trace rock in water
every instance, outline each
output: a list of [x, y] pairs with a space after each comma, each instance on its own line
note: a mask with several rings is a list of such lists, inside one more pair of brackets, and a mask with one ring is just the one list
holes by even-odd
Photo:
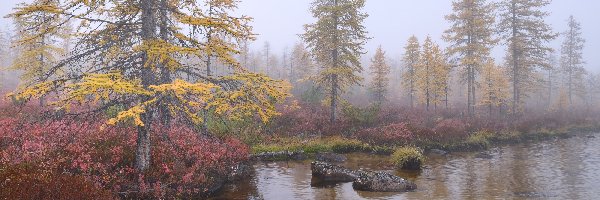
[[250, 176], [252, 171], [252, 167], [249, 165], [245, 163], [241, 163], [237, 165], [231, 167], [231, 171], [229, 174], [227, 178], [229, 182], [237, 181], [248, 177]]
[[343, 155], [334, 153], [320, 153], [316, 154], [315, 158], [317, 161], [326, 162], [334, 162], [341, 163], [339, 162], [344, 162], [348, 159]]
[[312, 175], [325, 181], [336, 182], [350, 182], [355, 180], [358, 176], [358, 172], [344, 168], [344, 167], [323, 162], [316, 161], [311, 163]]
[[444, 156], [450, 153], [448, 152], [443, 150], [437, 149], [432, 149], [428, 152], [433, 155]]
[[416, 184], [397, 176], [391, 174], [386, 172], [361, 172], [358, 177], [353, 183], [352, 185], [355, 190], [363, 191], [380, 192], [402, 192], [415, 190], [417, 188]]

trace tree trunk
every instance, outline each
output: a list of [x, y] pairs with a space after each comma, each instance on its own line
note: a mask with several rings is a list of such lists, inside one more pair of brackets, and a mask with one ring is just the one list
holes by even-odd
[[140, 171], [145, 171], [150, 167], [151, 155], [151, 151], [150, 134], [149, 129], [150, 131], [150, 119], [147, 114], [142, 114], [142, 117], [145, 124], [144, 126], [137, 126], [138, 133], [137, 138], [136, 159], [135, 168]]
[[519, 69], [518, 62], [518, 53], [516, 39], [517, 41], [517, 30], [516, 13], [517, 11], [516, 4], [513, 0], [511, 9], [512, 15], [512, 24], [511, 24], [513, 29], [512, 32], [512, 48], [513, 70], [513, 103], [512, 107], [513, 115], [516, 116], [518, 115], [518, 104], [520, 103], [519, 90], [519, 74], [518, 67]]
[[[159, 17], [160, 17], [159, 32], [160, 38], [165, 41], [169, 40], [168, 39], [168, 16], [167, 11], [168, 7], [167, 0], [160, 0]], [[161, 63], [159, 67], [161, 69], [161, 73], [160, 84], [164, 84], [172, 82], [171, 71], [167, 67], [165, 63]], [[170, 112], [165, 103], [160, 108], [160, 115], [161, 121], [165, 126], [169, 127], [171, 123], [171, 119], [172, 117]]]
[[[151, 147], [150, 138], [150, 128], [152, 120], [152, 114], [150, 110], [145, 113], [141, 114], [142, 121], [145, 125], [137, 127], [138, 131], [135, 166], [138, 171], [146, 171], [150, 166], [150, 145]], [[144, 0], [140, 3], [142, 12], [141, 21], [142, 22], [141, 33], [142, 40], [147, 41], [157, 39], [156, 30], [157, 26], [156, 13], [156, 0]], [[156, 77], [151, 67], [144, 67], [149, 61], [148, 55], [144, 51], [142, 58], [142, 63], [140, 66], [142, 86], [147, 89], [151, 84], [156, 84]], [[142, 101], [147, 101], [149, 97], [143, 97]]]
[[[333, 74], [331, 78], [331, 82], [332, 86], [331, 91], [331, 112], [330, 121], [332, 124], [335, 122], [336, 118], [337, 103], [338, 93], [338, 76], [337, 74]], [[336, 12], [334, 12], [334, 25], [333, 23], [334, 29], [334, 35], [333, 42], [334, 48], [332, 52], [332, 59], [333, 69], [336, 69], [338, 66], [338, 58], [339, 54], [338, 49], [338, 17]], [[337, 0], [334, 0], [334, 6], [338, 6]]]
[[331, 103], [331, 111], [330, 122], [333, 124], [335, 122], [336, 118], [337, 102], [338, 88], [337, 79], [337, 75], [333, 74], [335, 75], [332, 75], [332, 84]]

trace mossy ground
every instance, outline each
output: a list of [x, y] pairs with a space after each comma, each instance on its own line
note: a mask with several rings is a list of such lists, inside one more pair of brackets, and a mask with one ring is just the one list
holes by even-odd
[[394, 165], [395, 167], [399, 169], [416, 170], [420, 169], [422, 164], [425, 160], [425, 155], [424, 157], [423, 152], [420, 148], [411, 146], [405, 146], [407, 147], [403, 147], [397, 148], [391, 156], [390, 160]]
[[389, 153], [393, 150], [393, 148], [382, 146], [371, 145], [358, 140], [339, 137], [325, 137], [323, 138], [315, 138], [302, 140], [298, 138], [284, 138], [275, 143], [265, 144], [257, 144], [252, 147], [252, 152], [256, 154], [267, 152], [279, 152], [284, 151], [297, 152], [302, 151], [311, 154], [323, 152], [345, 153], [362, 152]]
[[[555, 138], [567, 138], [579, 134], [585, 134], [600, 131], [600, 127], [595, 125], [578, 125], [576, 126], [568, 126], [553, 130], [543, 129], [526, 133], [515, 131], [496, 132], [484, 131], [479, 131], [471, 134], [466, 138], [443, 142], [421, 141], [414, 141], [408, 145], [410, 148], [429, 149], [440, 149], [450, 151], [477, 151], [504, 144], [538, 141]], [[395, 151], [404, 147], [402, 146], [390, 146], [371, 144], [355, 139], [333, 136], [335, 137], [296, 138], [292, 137], [280, 138], [275, 141], [259, 143], [252, 145], [252, 152], [255, 154], [267, 152], [279, 152], [283, 151], [296, 152], [302, 151], [310, 155], [322, 152], [347, 153], [361, 152], [391, 155]]]

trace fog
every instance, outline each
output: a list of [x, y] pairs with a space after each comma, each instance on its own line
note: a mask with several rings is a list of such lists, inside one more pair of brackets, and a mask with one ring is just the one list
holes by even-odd
[[[404, 0], [400, 1], [368, 0], [364, 11], [370, 15], [364, 23], [372, 38], [366, 46], [368, 58], [378, 45], [382, 45], [392, 59], [399, 59], [403, 47], [407, 39], [413, 34], [421, 38], [429, 35], [444, 47], [441, 35], [449, 26], [445, 21], [444, 16], [451, 13], [451, 1], [432, 0], [418, 1]], [[269, 42], [275, 51], [281, 51], [286, 47], [290, 47], [299, 40], [298, 34], [303, 33], [303, 25], [315, 21], [308, 10], [311, 0], [241, 0], [238, 12], [253, 17], [254, 32], [258, 34], [257, 39], [251, 46], [255, 49], [260, 49], [265, 41]], [[571, 14], [581, 23], [586, 44], [584, 51], [584, 59], [587, 63], [587, 69], [594, 72], [600, 72], [600, 56], [597, 56], [600, 51], [600, 29], [597, 21], [598, 17], [596, 12], [600, 9], [600, 1], [592, 1], [554, 0], [546, 9], [552, 13], [546, 21], [553, 26], [555, 32], [563, 32], [566, 28], [566, 20]], [[4, 16], [10, 13], [12, 8], [19, 3], [29, 1], [17, 0], [0, 2], [0, 15]], [[504, 47], [498, 46], [493, 53], [497, 60], [502, 60], [504, 53]], [[11, 27], [10, 19], [1, 18], [0, 26], [4, 30]], [[559, 49], [562, 38], [558, 38], [551, 44], [555, 49]]]
[[[444, 17], [452, 12], [452, 1], [399, 1], [367, 0], [364, 10], [369, 15], [364, 24], [368, 32], [370, 39], [365, 47], [366, 53], [362, 58], [364, 70], [362, 76], [366, 78], [361, 85], [366, 86], [370, 80], [368, 66], [376, 48], [381, 45], [386, 52], [386, 56], [392, 68], [390, 86], [392, 99], [403, 99], [405, 95], [396, 92], [401, 91], [399, 74], [402, 69], [401, 58], [406, 41], [410, 36], [415, 35], [422, 42], [428, 35], [443, 48], [448, 45], [441, 39], [444, 31], [450, 27]], [[264, 46], [267, 41], [270, 45], [270, 55], [278, 67], [284, 59], [283, 52], [289, 54], [295, 44], [302, 41], [298, 35], [304, 32], [303, 25], [315, 22], [309, 11], [311, 0], [303, 0], [284, 1], [278, 0], [242, 0], [238, 6], [237, 14], [242, 14], [253, 18], [253, 31], [256, 35], [256, 40], [250, 44], [250, 52], [259, 63], [253, 65], [262, 65], [260, 59], [264, 59]], [[600, 72], [600, 57], [596, 56], [600, 50], [600, 39], [594, 36], [600, 35], [600, 27], [596, 25], [597, 16], [593, 14], [600, 6], [600, 2], [594, 1], [577, 2], [565, 0], [555, 0], [544, 9], [551, 13], [545, 20], [553, 27], [553, 32], [562, 33], [567, 27], [567, 18], [572, 15], [581, 23], [585, 45], [583, 55], [586, 70], [595, 74]], [[18, 76], [17, 72], [5, 72], [3, 80], [5, 89], [12, 89], [17, 86]], [[462, 83], [453, 82], [455, 103], [461, 103], [464, 99], [465, 88]], [[7, 16], [18, 3], [29, 1], [2, 1], [0, 9], [0, 15]], [[503, 63], [506, 49], [501, 43], [493, 49], [492, 54], [498, 64]], [[362, 100], [352, 102], [359, 103], [366, 103], [367, 99], [363, 98], [367, 88], [363, 87], [354, 87], [350, 94]], [[11, 20], [3, 17], [0, 21], [3, 32], [13, 32], [13, 26]], [[556, 56], [560, 56], [560, 46], [564, 37], [559, 37], [549, 44], [555, 51]], [[280, 74], [267, 74], [277, 78], [285, 78]]]
[[[370, 55], [379, 45], [383, 45], [389, 56], [398, 60], [402, 52], [402, 48], [409, 37], [413, 34], [422, 39], [429, 35], [444, 47], [441, 35], [449, 26], [443, 16], [452, 13], [451, 1], [410, 1], [406, 0], [400, 1], [368, 0], [364, 11], [370, 15], [364, 23], [369, 32], [371, 39], [366, 47]], [[240, 7], [240, 11], [254, 18], [254, 31], [259, 35], [254, 44], [255, 49], [261, 48], [264, 42], [268, 41], [275, 50], [281, 50], [299, 40], [298, 34], [303, 33], [303, 25], [315, 21], [308, 10], [310, 6], [310, 0], [295, 0], [291, 1], [271, 0], [242, 0]], [[584, 1], [554, 0], [546, 9], [552, 13], [546, 21], [553, 26], [555, 32], [563, 32], [566, 28], [566, 21], [571, 14], [580, 22], [583, 28], [583, 35], [586, 40], [584, 55], [589, 71], [600, 72], [600, 57], [596, 56], [600, 50], [600, 38], [594, 36], [600, 35], [600, 28], [597, 21], [597, 9], [600, 9], [600, 1]], [[497, 60], [502, 60], [504, 53], [504, 47], [498, 46], [493, 53]], [[563, 38], [558, 38], [551, 45], [554, 49], [559, 49]]]

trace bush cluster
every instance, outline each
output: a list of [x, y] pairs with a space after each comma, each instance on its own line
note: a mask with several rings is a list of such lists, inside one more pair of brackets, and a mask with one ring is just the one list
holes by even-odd
[[[57, 194], [66, 187], [81, 188], [96, 187], [95, 192], [90, 192], [91, 195], [98, 194], [98, 198], [105, 197], [104, 189], [111, 191], [111, 195], [128, 198], [157, 198], [172, 197], [187, 198], [205, 195], [222, 182], [234, 166], [248, 158], [249, 148], [237, 139], [220, 139], [203, 136], [192, 130], [178, 125], [168, 127], [153, 125], [155, 131], [151, 133], [152, 149], [151, 169], [140, 173], [134, 169], [136, 138], [136, 129], [128, 127], [120, 127], [104, 126], [103, 120], [44, 120], [31, 121], [15, 118], [5, 117], [0, 119], [0, 175], [6, 177], [13, 177], [10, 182], [1, 182], [0, 194], [13, 195], [17, 191], [30, 188], [34, 196], [52, 190]], [[8, 199], [19, 199], [19, 196], [9, 196]], [[36, 185], [27, 184], [31, 182], [41, 182]], [[72, 199], [83, 199], [74, 195]], [[23, 174], [16, 178], [14, 174]], [[14, 173], [19, 170], [25, 173]], [[41, 191], [35, 188], [46, 188]]]
[[397, 148], [394, 152], [391, 157], [391, 161], [396, 167], [400, 169], [411, 170], [417, 170], [421, 168], [421, 166], [425, 160], [425, 158], [423, 154], [421, 149], [417, 148], [418, 147], [404, 146], [406, 147]]

